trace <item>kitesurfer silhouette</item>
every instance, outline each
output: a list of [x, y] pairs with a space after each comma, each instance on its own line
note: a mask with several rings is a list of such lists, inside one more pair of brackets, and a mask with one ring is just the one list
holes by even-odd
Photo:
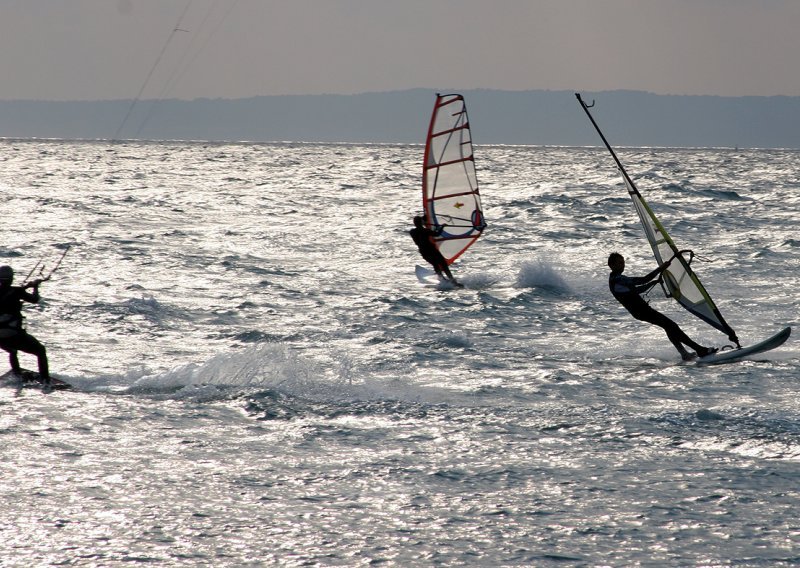
[[[9, 360], [12, 371], [16, 374], [21, 376], [22, 371], [18, 358], [19, 351], [37, 356], [40, 379], [46, 384], [50, 384], [49, 366], [45, 347], [33, 336], [27, 333], [23, 327], [22, 302], [38, 303], [40, 299], [39, 289], [42, 279], [37, 279], [21, 286], [12, 286], [14, 275], [12, 267], [8, 266], [0, 266], [0, 347], [9, 353]], [[28, 288], [32, 288], [32, 292], [28, 292]]]

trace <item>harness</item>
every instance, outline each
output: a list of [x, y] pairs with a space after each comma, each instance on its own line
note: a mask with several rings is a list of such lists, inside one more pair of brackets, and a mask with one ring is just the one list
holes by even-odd
[[[630, 312], [635, 318], [650, 310], [649, 301], [641, 296], [647, 294], [658, 282], [658, 280], [644, 284], [635, 284], [632, 278], [617, 274], [609, 274], [609, 289], [614, 298]], [[623, 286], [628, 289], [625, 293], [614, 289], [617, 285]], [[619, 282], [618, 279], [624, 279], [629, 282]]]
[[[0, 338], [6, 337], [10, 337], [16, 334], [23, 329], [22, 322], [23, 317], [20, 313], [7, 313], [0, 313]], [[15, 300], [15, 295], [14, 288], [9, 288], [0, 298], [0, 305], [4, 305], [9, 304]]]

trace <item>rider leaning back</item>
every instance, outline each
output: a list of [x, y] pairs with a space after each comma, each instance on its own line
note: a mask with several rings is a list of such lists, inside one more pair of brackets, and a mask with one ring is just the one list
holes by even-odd
[[623, 274], [625, 267], [625, 259], [621, 254], [614, 252], [608, 256], [608, 265], [611, 270], [609, 277], [609, 287], [614, 298], [622, 304], [635, 319], [661, 327], [665, 332], [669, 340], [676, 348], [684, 360], [692, 359], [692, 355], [686, 350], [685, 345], [691, 348], [701, 357], [716, 352], [715, 348], [705, 347], [692, 340], [677, 324], [666, 316], [652, 308], [640, 295], [650, 288], [653, 282], [668, 268], [672, 259], [665, 262], [647, 275], [639, 277], [631, 277]]
[[22, 286], [13, 286], [14, 272], [10, 266], [0, 266], [0, 348], [8, 352], [12, 371], [17, 375], [21, 375], [21, 369], [18, 358], [19, 351], [35, 355], [38, 361], [38, 368], [41, 379], [46, 384], [50, 382], [48, 361], [45, 347], [35, 338], [23, 329], [22, 302], [38, 303], [40, 299], [39, 288], [42, 280], [34, 280]]

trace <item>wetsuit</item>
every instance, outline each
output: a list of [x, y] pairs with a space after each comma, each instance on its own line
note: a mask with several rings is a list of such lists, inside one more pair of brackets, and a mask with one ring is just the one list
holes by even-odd
[[9, 360], [12, 370], [19, 375], [21, 371], [17, 353], [19, 351], [35, 355], [38, 361], [39, 374], [43, 380], [49, 381], [49, 369], [45, 347], [34, 337], [26, 332], [22, 327], [22, 302], [37, 303], [40, 298], [37, 286], [32, 294], [20, 286], [0, 286], [0, 348], [9, 353]]
[[408, 231], [418, 248], [420, 253], [425, 260], [435, 267], [437, 266], [441, 267], [442, 265], [446, 266], [446, 261], [431, 239], [437, 235], [437, 233], [426, 228], [415, 228]]
[[454, 278], [450, 272], [446, 260], [431, 239], [441, 234], [443, 227], [438, 230], [438, 232], [429, 230], [425, 227], [416, 227], [408, 231], [418, 248], [421, 255], [426, 261], [432, 265], [436, 272], [441, 278], [443, 273], [453, 282]]
[[641, 277], [628, 277], [619, 272], [611, 272], [609, 276], [609, 287], [612, 294], [630, 313], [635, 319], [656, 325], [664, 329], [670, 341], [685, 358], [688, 354], [683, 346], [687, 345], [700, 354], [705, 354], [708, 350], [688, 337], [675, 322], [651, 307], [640, 295], [650, 289], [650, 284], [662, 271], [661, 266], [645, 276]]

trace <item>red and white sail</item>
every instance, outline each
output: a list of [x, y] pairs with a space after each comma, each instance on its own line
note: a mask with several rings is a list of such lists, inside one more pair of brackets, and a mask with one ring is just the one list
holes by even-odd
[[436, 232], [442, 231], [434, 240], [436, 245], [449, 264], [453, 262], [479, 238], [486, 226], [482, 210], [473, 155], [471, 132], [464, 99], [460, 94], [438, 95], [432, 114], [425, 147], [422, 190], [423, 205], [428, 228]]

